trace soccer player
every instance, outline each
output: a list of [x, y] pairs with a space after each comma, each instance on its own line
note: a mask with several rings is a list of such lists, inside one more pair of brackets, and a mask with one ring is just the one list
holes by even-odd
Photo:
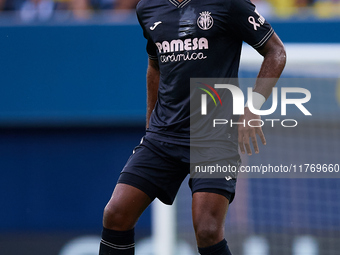
[[[242, 41], [247, 42], [264, 57], [253, 92], [254, 107], [259, 109], [271, 92], [285, 65], [286, 57], [283, 44], [266, 20], [258, 12], [253, 4], [248, 0], [141, 0], [137, 6], [137, 16], [147, 41], [147, 52], [149, 56], [147, 74], [147, 108], [146, 133], [141, 142], [134, 150], [122, 171], [111, 198], [104, 210], [102, 238], [99, 255], [134, 255], [134, 227], [140, 215], [156, 197], [166, 204], [172, 204], [180, 185], [189, 172], [190, 164], [190, 77], [237, 77], [239, 65]], [[190, 178], [189, 185], [192, 191], [192, 216], [199, 254], [226, 255], [231, 254], [224, 236], [224, 224], [228, 207], [235, 195], [236, 179], [222, 178]], [[265, 145], [265, 138], [260, 127], [238, 125], [230, 134], [230, 138], [225, 140], [226, 152], [224, 160], [227, 165], [239, 166], [238, 146], [242, 153], [252, 154], [250, 139], [256, 154], [259, 152], [256, 133]], [[246, 104], [243, 115], [239, 117], [239, 122], [261, 118], [251, 113]]]

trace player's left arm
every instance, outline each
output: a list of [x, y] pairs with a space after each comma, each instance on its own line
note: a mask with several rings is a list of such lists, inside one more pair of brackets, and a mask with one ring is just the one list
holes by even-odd
[[[266, 99], [271, 95], [272, 89], [275, 85], [283, 70], [285, 66], [286, 60], [286, 54], [284, 46], [282, 42], [275, 32], [268, 41], [261, 47], [256, 50], [264, 57], [253, 91], [261, 95]], [[248, 156], [252, 154], [250, 139], [252, 142], [255, 153], [259, 153], [259, 149], [257, 141], [256, 134], [258, 134], [261, 140], [264, 145], [266, 144], [266, 140], [261, 127], [251, 127], [247, 124], [249, 120], [260, 119], [262, 118], [258, 115], [254, 114], [250, 111], [248, 107], [245, 107], [244, 111], [244, 115], [240, 116], [239, 122], [245, 121], [246, 125], [238, 125], [238, 141], [241, 153], [247, 152]], [[256, 125], [254, 121], [252, 125]]]

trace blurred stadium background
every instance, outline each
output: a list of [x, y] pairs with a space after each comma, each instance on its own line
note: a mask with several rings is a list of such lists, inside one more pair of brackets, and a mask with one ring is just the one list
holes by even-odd
[[[132, 150], [144, 133], [146, 52], [145, 42], [133, 12], [126, 10], [134, 7], [136, 1], [88, 0], [0, 0], [0, 169], [0, 255], [94, 255], [97, 251], [101, 228], [102, 211], [110, 195], [121, 170]], [[299, 86], [309, 89], [313, 96], [307, 107], [313, 114], [313, 118], [302, 120], [296, 129], [265, 128], [268, 145], [260, 148], [261, 155], [243, 158], [243, 164], [254, 165], [265, 163], [273, 165], [315, 163], [339, 164], [340, 142], [340, 0], [271, 0], [267, 1], [254, 1], [260, 13], [268, 19], [287, 47], [288, 63], [283, 76], [288, 80], [294, 78], [309, 78], [312, 82]], [[293, 179], [239, 179], [236, 199], [230, 207], [226, 223], [227, 239], [234, 254], [247, 255], [340, 255], [340, 179]], [[185, 181], [176, 200], [175, 213], [159, 223], [166, 230], [173, 230], [175, 239], [174, 254], [190, 255], [197, 254], [191, 220], [191, 195]], [[137, 225], [137, 255], [153, 255], [150, 239], [153, 231], [152, 222], [157, 222], [149, 207]], [[260, 61], [254, 51], [245, 46], [240, 73], [241, 77], [255, 77]], [[292, 110], [291, 115], [300, 118], [298, 111]]]

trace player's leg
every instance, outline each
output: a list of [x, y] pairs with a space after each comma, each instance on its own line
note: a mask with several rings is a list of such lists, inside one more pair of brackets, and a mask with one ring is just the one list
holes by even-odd
[[122, 183], [118, 183], [115, 188], [111, 198], [106, 206], [104, 210], [102, 240], [100, 246], [100, 255], [134, 255], [134, 227], [143, 211], [148, 207], [152, 200], [146, 193], [132, 186]]
[[167, 204], [172, 204], [178, 190], [186, 174], [184, 169], [187, 169], [187, 164], [184, 166], [176, 161], [176, 156], [180, 157], [188, 151], [188, 147], [182, 147], [150, 139], [144, 138], [136, 148], [123, 169], [113, 194], [104, 211], [102, 240], [101, 244], [100, 255], [130, 255], [134, 254], [133, 245], [134, 241], [133, 237], [135, 224], [142, 213], [156, 196], [163, 202]]
[[111, 198], [107, 204], [104, 210], [103, 219], [103, 226], [106, 228], [115, 230], [120, 231], [125, 231], [134, 228], [135, 224], [142, 213], [148, 206], [152, 200], [147, 194], [140, 190], [132, 186], [122, 183], [118, 183], [114, 190]]
[[229, 204], [229, 200], [224, 196], [220, 194], [213, 193], [207, 192], [196, 192], [193, 194], [192, 209], [193, 222], [198, 248], [200, 254], [205, 255], [232, 255], [229, 249], [226, 241], [224, 238], [224, 228], [225, 220]]
[[191, 177], [189, 181], [189, 185], [193, 193], [192, 210], [193, 222], [198, 246], [200, 254], [205, 255], [232, 255], [224, 238], [225, 220], [229, 205], [233, 200], [235, 196], [236, 186], [237, 181], [233, 173], [227, 173], [222, 171], [210, 172], [196, 172], [196, 166], [224, 166], [228, 169], [235, 169], [235, 173], [240, 164], [240, 157], [236, 148], [232, 147], [213, 147], [191, 147], [190, 156], [191, 165], [190, 170]]

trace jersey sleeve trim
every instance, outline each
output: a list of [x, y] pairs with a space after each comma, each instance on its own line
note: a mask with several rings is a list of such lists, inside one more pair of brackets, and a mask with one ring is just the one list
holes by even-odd
[[158, 60], [158, 57], [153, 55], [148, 54], [148, 58], [151, 60]]
[[274, 33], [274, 31], [272, 27], [268, 32], [262, 39], [261, 41], [254, 45], [251, 46], [256, 49], [259, 48], [265, 44], [268, 40]]

